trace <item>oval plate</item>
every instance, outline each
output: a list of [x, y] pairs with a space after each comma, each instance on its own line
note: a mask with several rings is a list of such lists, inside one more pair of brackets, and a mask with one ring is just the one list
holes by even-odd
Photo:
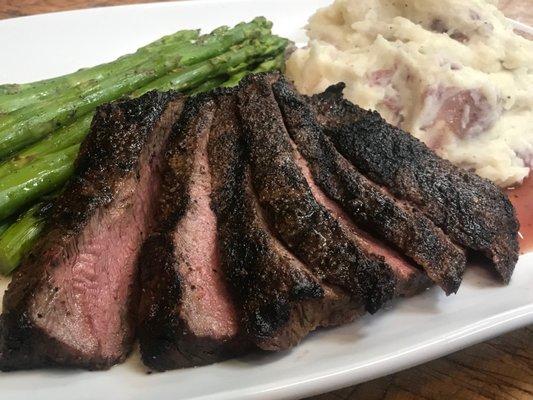
[[[205, 367], [148, 375], [137, 354], [132, 355], [128, 362], [105, 372], [42, 370], [0, 374], [0, 391], [2, 399], [27, 399], [36, 395], [41, 399], [58, 400], [108, 398], [116, 400], [125, 399], [195, 399], [226, 400], [299, 398], [355, 384], [422, 363], [533, 322], [533, 253], [521, 257], [510, 285], [504, 288], [495, 283], [482, 268], [471, 267], [458, 294], [447, 298], [439, 289], [434, 288], [415, 298], [398, 301], [375, 315], [365, 317], [350, 325], [314, 333], [293, 351], [275, 354], [258, 354]], [[275, 32], [303, 44], [306, 39], [302, 28], [316, 9], [329, 4], [331, 0], [203, 0], [91, 9], [43, 15], [0, 21], [0, 47], [2, 51], [0, 82], [23, 82], [59, 75], [84, 67], [111, 60], [163, 35], [185, 28], [211, 29], [221, 25], [230, 25], [262, 14], [273, 21]], [[8, 282], [4, 279], [0, 284], [1, 293]]]

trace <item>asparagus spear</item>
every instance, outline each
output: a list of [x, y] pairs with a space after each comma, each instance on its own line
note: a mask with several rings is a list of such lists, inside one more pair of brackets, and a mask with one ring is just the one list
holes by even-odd
[[57, 95], [74, 86], [90, 83], [95, 84], [110, 76], [111, 74], [116, 75], [119, 70], [121, 74], [124, 69], [130, 69], [132, 65], [137, 65], [149, 59], [154, 53], [171, 50], [177, 45], [184, 45], [189, 44], [198, 37], [198, 30], [184, 30], [162, 38], [139, 49], [134, 53], [123, 56], [112, 62], [89, 68], [79, 70], [70, 74], [37, 82], [17, 85], [18, 84], [4, 85], [0, 86], [0, 113], [7, 113], [16, 110], [52, 95]]
[[[165, 46], [188, 43], [193, 44], [195, 39], [198, 39], [197, 43], [208, 43], [213, 36], [220, 35], [228, 31], [229, 27], [224, 26], [214, 29], [211, 34], [198, 38], [199, 30], [182, 30], [170, 35], [165, 36], [149, 44], [138, 49], [135, 53], [122, 56], [112, 62], [98, 65], [94, 67], [84, 68], [66, 75], [23, 84], [6, 84], [0, 85], [0, 100], [4, 95], [11, 96], [15, 96], [24, 94], [29, 97], [33, 94], [42, 95], [46, 95], [47, 90], [61, 86], [72, 87], [90, 80], [100, 79], [114, 73], [116, 64], [124, 64], [128, 69], [130, 66], [128, 62], [133, 58], [139, 58], [140, 54], [144, 56], [154, 52], [161, 52]], [[0, 110], [4, 112], [7, 110]]]
[[[20, 152], [15, 156], [0, 165], [0, 178], [14, 172], [30, 163], [37, 158], [63, 149], [70, 146], [81, 142], [89, 131], [90, 123], [92, 119], [93, 113], [89, 113], [73, 123], [60, 129], [33, 145]], [[231, 74], [238, 73], [239, 78], [236, 81], [240, 80], [242, 70], [247, 68], [250, 63], [248, 61], [233, 67], [229, 64], [224, 67], [226, 73], [223, 75], [212, 80], [205, 82], [204, 86], [197, 87], [192, 94], [210, 90], [224, 83]], [[272, 59], [264, 62], [257, 67], [254, 71], [264, 71], [272, 69], [279, 65]], [[187, 79], [183, 79], [172, 88], [177, 90], [189, 87], [194, 83], [188, 83]], [[192, 66], [191, 69], [196, 69], [202, 65]], [[201, 79], [205, 79], [209, 75], [205, 74]], [[194, 78], [195, 74], [187, 75]], [[225, 86], [229, 86], [229, 80]]]
[[[9, 112], [8, 105], [2, 102], [8, 103], [18, 96], [22, 97], [34, 95], [40, 97], [52, 94], [57, 94], [62, 90], [83, 84], [92, 84], [110, 76], [114, 76], [120, 71], [128, 70], [153, 56], [159, 53], [169, 53], [178, 47], [188, 46], [189, 50], [191, 46], [202, 45], [206, 46], [207, 51], [212, 51], [225, 42], [220, 40], [229, 34], [238, 43], [240, 34], [244, 34], [240, 40], [253, 36], [253, 30], [262, 27], [269, 30], [271, 24], [260, 16], [249, 23], [242, 23], [237, 25], [232, 32], [229, 28], [224, 26], [216, 29], [209, 34], [201, 36], [196, 42], [192, 40], [198, 37], [198, 31], [180, 31], [175, 34], [160, 39], [140, 49], [135, 53], [121, 57], [113, 62], [99, 65], [95, 67], [80, 70], [70, 74], [37, 82], [19, 85], [15, 84], [0, 86], [0, 112]], [[195, 62], [194, 56], [188, 60], [185, 52], [184, 66]], [[200, 59], [206, 55], [200, 54]], [[4, 95], [1, 94], [4, 88]]]
[[44, 225], [43, 209], [45, 205], [39, 203], [28, 210], [24, 213], [0, 235], [0, 273], [4, 275], [9, 275], [19, 264], [23, 257], [31, 248], [40, 234]]
[[0, 224], [0, 235], [4, 233], [9, 227], [11, 225], [9, 221], [5, 221]]
[[226, 74], [245, 63], [251, 64], [269, 55], [276, 54], [284, 50], [288, 42], [287, 40], [276, 36], [268, 36], [260, 39], [248, 41], [242, 44], [234, 47], [226, 53], [190, 67], [182, 69], [164, 76], [143, 87], [139, 90], [133, 93], [134, 97], [155, 89], [162, 90], [188, 90], [200, 84], [206, 80], [213, 78], [220, 75]]
[[22, 84], [4, 84], [0, 85], [0, 94], [10, 93], [12, 94], [29, 89], [33, 89], [42, 85], [56, 85], [66, 80], [73, 84], [75, 84], [83, 80], [97, 76], [105, 70], [108, 65], [137, 55], [140, 53], [149, 53], [155, 51], [159, 51], [160, 46], [184, 42], [189, 41], [193, 41], [199, 38], [199, 29], [192, 30], [180, 30], [176, 32], [159, 38], [139, 48], [133, 53], [120, 56], [115, 60], [108, 63], [100, 64], [93, 67], [83, 68], [68, 74], [60, 76]]
[[75, 159], [79, 149], [79, 144], [77, 144], [55, 153], [50, 154], [37, 159], [32, 163], [22, 168], [11, 174], [0, 179], [0, 221], [16, 213], [25, 206], [37, 200], [42, 196], [55, 190], [61, 187], [71, 175], [73, 171]]
[[[8, 113], [32, 104], [51, 95], [59, 95], [71, 88], [79, 85], [83, 87], [93, 86], [112, 75], [125, 74], [145, 62], [159, 53], [170, 53], [176, 50], [176, 46], [189, 46], [195, 44], [207, 45], [211, 43], [217, 44], [216, 37], [228, 32], [229, 28], [224, 26], [216, 29], [209, 34], [198, 37], [199, 30], [188, 30], [180, 31], [157, 40], [139, 49], [134, 53], [123, 56], [109, 63], [98, 65], [94, 67], [79, 70], [71, 74], [36, 82], [25, 84], [14, 84], [0, 85], [0, 113]], [[260, 18], [255, 22], [264, 23]], [[195, 61], [191, 60], [184, 60], [185, 63]]]
[[210, 91], [211, 90], [221, 86], [228, 78], [228, 75], [221, 75], [223, 76], [216, 77], [203, 83], [190, 91], [189, 92], [190, 95], [193, 95]]
[[[269, 32], [270, 24], [263, 19], [257, 19], [249, 23], [243, 23], [230, 30], [220, 28], [200, 39], [194, 44], [185, 45], [181, 43], [177, 46], [163, 49], [165, 51], [153, 52], [147, 57], [142, 58], [143, 63], [135, 63], [127, 57], [118, 67], [110, 63], [102, 66], [108, 70], [104, 80], [92, 79], [82, 82], [77, 85], [67, 85], [67, 91], [59, 92], [60, 99], [71, 98], [78, 100], [85, 95], [90, 94], [92, 90], [98, 90], [99, 86], [106, 83], [111, 77], [111, 82], [120, 81], [124, 76], [130, 78], [132, 74], [140, 78], [154, 79], [163, 73], [177, 66], [183, 66], [192, 64], [223, 52], [232, 45], [250, 37], [256, 37]], [[9, 115], [0, 120], [0, 126], [9, 125], [16, 119]], [[56, 104], [57, 100], [53, 98], [52, 103]], [[54, 90], [58, 86], [54, 84]]]
[[89, 113], [74, 122], [70, 125], [64, 127], [53, 133], [31, 146], [23, 150], [16, 155], [0, 164], [0, 179], [10, 174], [14, 173], [18, 170], [31, 163], [38, 158], [64, 149], [73, 145], [81, 143], [89, 131], [90, 126], [94, 113]]
[[37, 105], [25, 107], [9, 114], [0, 120], [0, 157], [4, 157], [40, 139], [53, 130], [93, 110], [99, 105], [138, 88], [178, 67], [191, 65], [223, 53], [236, 44], [250, 38], [256, 38], [268, 33], [271, 24], [262, 17], [249, 23], [239, 24], [223, 33], [212, 37], [198, 45], [180, 46], [172, 56], [164, 55], [149, 60], [140, 67], [126, 76], [112, 76], [89, 90], [77, 86], [71, 89], [67, 94], [52, 98]]
[[231, 76], [227, 81], [221, 85], [225, 87], [229, 87], [236, 86], [241, 80], [241, 79], [250, 74], [257, 73], [273, 71], [278, 70], [283, 71], [284, 66], [285, 62], [285, 56], [283, 51], [273, 58], [270, 58], [264, 61], [251, 70], [242, 71]]

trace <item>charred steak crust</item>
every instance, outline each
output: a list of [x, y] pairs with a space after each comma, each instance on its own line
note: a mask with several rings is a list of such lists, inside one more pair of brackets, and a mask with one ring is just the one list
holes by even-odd
[[[378, 114], [363, 110], [342, 98], [343, 83], [331, 87], [322, 94], [311, 97], [309, 101], [317, 113], [317, 118], [337, 147], [356, 167], [373, 179], [387, 187], [395, 195], [410, 202], [441, 228], [457, 243], [484, 255], [492, 261], [497, 272], [505, 283], [509, 281], [518, 257], [518, 223], [513, 207], [505, 194], [491, 182], [465, 170], [459, 168], [439, 157], [417, 139], [386, 123]], [[360, 159], [358, 155], [367, 155]]]
[[[160, 371], [208, 364], [237, 356], [249, 350], [249, 343], [238, 333], [199, 332], [200, 328], [216, 330], [220, 321], [197, 323], [205, 317], [200, 299], [195, 297], [194, 292], [199, 290], [210, 291], [207, 282], [192, 282], [191, 274], [202, 273], [202, 268], [208, 267], [211, 274], [217, 267], [204, 259], [194, 259], [190, 252], [199, 251], [201, 244], [197, 243], [197, 250], [183, 243], [196, 233], [210, 229], [206, 224], [206, 211], [201, 203], [206, 200], [198, 196], [198, 186], [203, 183], [202, 176], [210, 178], [205, 166], [198, 166], [198, 152], [206, 152], [207, 132], [211, 126], [215, 107], [211, 95], [200, 95], [188, 99], [181, 117], [174, 126], [166, 156], [166, 165], [163, 172], [163, 185], [159, 208], [159, 228], [144, 244], [141, 259], [141, 302], [139, 312], [139, 336], [142, 359], [147, 366]], [[218, 295], [216, 302], [233, 301]], [[217, 238], [202, 237], [203, 242], [211, 242]], [[218, 276], [219, 280], [225, 285], [224, 277]], [[206, 243], [212, 250], [215, 243]], [[190, 231], [191, 223], [196, 232]], [[234, 318], [225, 315], [219, 318]], [[192, 308], [192, 315], [187, 311]]]
[[[3, 300], [2, 333], [0, 340], [0, 369], [6, 370], [34, 368], [46, 366], [66, 366], [93, 369], [105, 369], [125, 359], [132, 346], [134, 330], [134, 315], [132, 311], [137, 302], [135, 257], [144, 231], [150, 228], [151, 211], [150, 204], [144, 204], [142, 212], [134, 189], [139, 185], [153, 184], [154, 195], [158, 185], [151, 177], [157, 168], [159, 153], [165, 142], [169, 116], [181, 107], [181, 98], [177, 94], [152, 92], [135, 100], [120, 101], [101, 106], [94, 117], [90, 133], [81, 148], [74, 174], [65, 191], [53, 204], [43, 235], [30, 254], [14, 275]], [[92, 270], [91, 257], [103, 256], [97, 259], [104, 264], [107, 252], [113, 257], [106, 239], [108, 224], [101, 223], [120, 215], [121, 220], [128, 220], [120, 210], [129, 206], [139, 219], [138, 226], [130, 226], [133, 243], [140, 242], [132, 248], [124, 246], [126, 268], [107, 271]], [[92, 288], [95, 283], [106, 287], [97, 288], [101, 297], [112, 296], [117, 304], [113, 306], [101, 303], [83, 306], [83, 301], [90, 301]], [[106, 323], [118, 325], [106, 333]], [[121, 242], [112, 244], [120, 250]]]
[[433, 281], [438, 284], [449, 294], [458, 290], [465, 269], [466, 261], [464, 251], [457, 246], [430, 220], [422, 214], [401, 203], [362, 175], [337, 152], [318, 124], [312, 110], [303, 97], [297, 94], [292, 86], [284, 78], [273, 84], [273, 89], [283, 114], [289, 133], [300, 151], [309, 164], [315, 181], [328, 196], [342, 206], [352, 219], [363, 228], [392, 245], [423, 267]]
[[245, 79], [238, 94], [240, 111], [250, 151], [250, 162], [254, 187], [258, 199], [273, 227], [290, 250], [327, 283], [340, 287], [361, 298], [368, 312], [375, 312], [384, 303], [393, 297], [396, 280], [390, 268], [381, 258], [367, 254], [345, 235], [338, 223], [325, 208], [317, 203], [304, 177], [295, 162], [289, 137], [271, 87], [272, 77], [265, 75], [256, 75]]
[[370, 112], [350, 102], [343, 97], [343, 91], [346, 85], [342, 82], [337, 84], [329, 86], [324, 92], [308, 97], [306, 96], [307, 101], [314, 111], [316, 120], [322, 127], [326, 128], [330, 131], [340, 128], [350, 122], [356, 121], [370, 113]]
[[[519, 255], [518, 236], [519, 226], [514, 209], [506, 195], [491, 182], [471, 172], [456, 167], [448, 161], [440, 158], [418, 139], [387, 123], [375, 112], [365, 112], [342, 98], [342, 85], [331, 88], [325, 96], [314, 96], [311, 102], [319, 112], [327, 133], [339, 151], [362, 172], [400, 198], [407, 200], [420, 210], [456, 242], [485, 256], [492, 261], [497, 272], [505, 283], [509, 282]], [[338, 121], [330, 126], [328, 121]]]
[[123, 178], [139, 169], [139, 159], [149, 140], [155, 125], [169, 106], [170, 101], [179, 103], [177, 110], [181, 108], [182, 99], [180, 94], [169, 92], [163, 93], [152, 91], [138, 99], [109, 103], [99, 107], [91, 124], [91, 132], [82, 144], [76, 163], [75, 171], [63, 195], [54, 203], [44, 237], [49, 231], [62, 230], [66, 232], [65, 236], [73, 236], [80, 232], [95, 211], [110, 204], [114, 198], [115, 191]]
[[234, 91], [228, 91], [217, 98], [219, 110], [216, 115], [209, 147], [209, 156], [212, 166], [214, 187], [213, 204], [217, 217], [223, 264], [235, 298], [239, 305], [244, 332], [261, 348], [267, 350], [285, 349], [295, 345], [310, 331], [321, 325], [332, 323], [333, 313], [342, 307], [345, 320], [355, 316], [353, 309], [358, 310], [359, 304], [353, 305], [346, 295], [342, 300], [332, 296], [326, 296], [330, 301], [325, 300], [325, 289], [299, 261], [295, 259], [271, 233], [262, 216], [262, 212], [253, 192], [245, 160], [246, 151], [243, 145], [241, 128]]

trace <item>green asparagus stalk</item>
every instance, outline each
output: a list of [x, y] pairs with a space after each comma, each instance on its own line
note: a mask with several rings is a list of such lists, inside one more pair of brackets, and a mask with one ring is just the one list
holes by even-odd
[[12, 224], [8, 221], [5, 221], [0, 224], [0, 235], [4, 233], [9, 227]]
[[[149, 58], [159, 53], [170, 52], [178, 45], [182, 47], [187, 44], [189, 49], [193, 46], [203, 45], [207, 51], [216, 51], [216, 47], [223, 45], [228, 35], [238, 42], [241, 33], [241, 41], [248, 37], [254, 37], [253, 30], [262, 27], [268, 30], [272, 24], [260, 16], [249, 23], [238, 24], [233, 31], [224, 26], [216, 29], [209, 34], [198, 38], [198, 31], [194, 30], [181, 31], [158, 40], [140, 49], [135, 53], [123, 56], [113, 62], [99, 65], [94, 67], [80, 70], [70, 74], [37, 82], [19, 85], [11, 84], [0, 86], [0, 106], [3, 98], [2, 94], [15, 96], [35, 92], [39, 95], [46, 95], [47, 90], [51, 90], [51, 94], [57, 94], [57, 88], [70, 88], [81, 84], [97, 82], [112, 75], [116, 75], [117, 71], [128, 70], [134, 65], [139, 65], [138, 61], [145, 61]], [[185, 51], [184, 66], [195, 62], [197, 55], [201, 60], [206, 54], [192, 54], [192, 57]], [[6, 111], [0, 107], [0, 113]], [[10, 101], [8, 96], [5, 100]]]
[[[265, 21], [259, 19], [247, 24], [240, 24], [232, 30], [224, 30], [218, 29], [213, 32], [216, 32], [199, 39], [196, 43], [182, 44], [169, 48], [163, 48], [165, 51], [154, 52], [142, 58], [143, 63], [134, 64], [130, 58], [124, 59], [122, 63], [118, 63], [122, 70], [112, 63], [102, 66], [110, 71], [102, 75], [108, 78], [112, 77], [115, 81], [121, 79], [124, 74], [128, 78], [132, 71], [137, 71], [137, 75], [146, 72], [156, 72], [157, 68], [167, 69], [180, 65], [188, 65], [220, 53], [233, 44], [243, 40], [249, 37], [255, 37], [269, 32], [269, 24]], [[77, 98], [87, 92], [98, 88], [102, 81], [97, 79], [90, 79], [84, 82], [80, 82], [76, 85], [67, 84], [67, 94], [73, 95]], [[0, 120], [0, 124], [8, 124], [11, 118], [8, 116]], [[65, 93], [58, 93], [54, 92], [54, 94], [62, 95]], [[58, 86], [54, 85], [54, 91]], [[156, 73], [153, 78], [157, 77]]]
[[251, 70], [242, 71], [231, 76], [227, 81], [222, 84], [222, 86], [227, 87], [231, 87], [235, 86], [246, 76], [250, 74], [256, 73], [267, 72], [278, 70], [283, 71], [284, 66], [285, 62], [285, 56], [283, 51], [273, 58], [270, 58], [264, 61]]
[[[194, 91], [197, 93], [210, 90], [222, 84], [232, 73], [238, 73], [247, 68], [254, 59], [254, 54], [264, 55], [263, 51], [281, 51], [286, 42], [282, 39], [276, 38], [271, 38], [263, 41], [273, 43], [272, 50], [267, 50], [265, 46], [260, 46], [252, 50], [253, 43], [249, 42], [245, 45], [235, 47], [231, 51], [235, 52], [234, 57], [223, 55], [208, 62], [190, 67], [187, 71], [182, 71], [179, 79], [175, 79], [171, 88], [175, 90], [184, 90], [195, 85], [199, 81], [204, 81], [213, 75], [222, 73], [223, 75], [205, 83], [205, 87], [199, 87]], [[89, 113], [80, 119], [50, 135], [19, 153], [14, 157], [0, 164], [0, 178], [15, 172], [39, 157], [59, 151], [82, 141], [88, 132], [93, 113]], [[275, 67], [273, 60], [267, 60], [254, 70], [259, 71], [264, 71]], [[151, 85], [149, 87], [136, 93], [137, 96], [155, 86]], [[238, 65], [239, 60], [246, 60]], [[252, 57], [250, 61], [247, 57]], [[206, 65], [210, 68], [205, 69]]]
[[143, 86], [161, 76], [178, 67], [188, 66], [222, 54], [235, 45], [247, 39], [261, 37], [269, 32], [271, 24], [262, 17], [246, 24], [240, 24], [224, 33], [212, 37], [199, 44], [179, 47], [173, 56], [167, 55], [153, 58], [126, 76], [112, 76], [89, 90], [77, 86], [73, 88], [66, 94], [52, 98], [34, 106], [28, 106], [9, 114], [0, 120], [0, 157], [4, 157], [42, 138], [52, 131], [95, 109], [98, 105], [114, 99]]
[[[195, 44], [194, 40], [198, 39], [196, 44], [218, 44], [218, 42], [212, 39], [218, 35], [223, 35], [229, 31], [229, 27], [223, 26], [216, 29], [210, 34], [198, 38], [199, 30], [182, 30], [170, 35], [165, 36], [149, 44], [140, 48], [134, 53], [125, 55], [109, 63], [101, 64], [94, 67], [81, 69], [69, 74], [34, 82], [23, 84], [8, 84], [0, 85], [0, 105], [4, 100], [8, 101], [20, 95], [22, 97], [26, 96], [30, 101], [32, 96], [42, 97], [51, 94], [56, 94], [59, 88], [71, 87], [91, 81], [93, 82], [116, 73], [117, 69], [121, 67], [131, 68], [132, 61], [143, 60], [155, 53], [168, 50], [168, 46], [174, 46], [177, 44]], [[264, 18], [260, 17], [255, 19], [252, 23], [260, 24], [266, 27], [270, 24]], [[0, 108], [0, 113], [12, 110]], [[241, 25], [247, 25], [243, 23]]]
[[234, 47], [226, 53], [203, 62], [188, 68], [181, 69], [173, 73], [168, 74], [154, 81], [133, 93], [134, 97], [155, 89], [162, 90], [188, 90], [196, 86], [209, 79], [226, 74], [245, 63], [251, 64], [269, 55], [276, 54], [284, 50], [288, 42], [287, 40], [276, 36], [269, 36], [259, 39], [248, 41], [240, 45]]
[[32, 163], [22, 168], [11, 174], [0, 179], [0, 221], [19, 212], [23, 207], [37, 200], [44, 195], [52, 192], [60, 188], [72, 174], [74, 166], [74, 162], [79, 149], [79, 144], [78, 144], [55, 153], [50, 154], [39, 158]]
[[115, 60], [108, 63], [100, 64], [93, 67], [83, 68], [68, 74], [57, 77], [50, 78], [23, 84], [4, 84], [0, 85], [0, 94], [10, 93], [13, 94], [29, 89], [34, 89], [42, 85], [57, 85], [67, 80], [71, 84], [76, 84], [83, 80], [90, 79], [97, 77], [102, 73], [107, 71], [107, 66], [118, 61], [122, 61], [131, 57], [136, 56], [140, 53], [148, 53], [156, 51], [162, 46], [189, 41], [193, 41], [199, 38], [199, 32], [198, 28], [193, 30], [181, 30], [176, 32], [159, 38], [139, 48], [133, 53], [120, 56]]
[[207, 92], [221, 86], [228, 78], [228, 75], [221, 75], [223, 76], [216, 77], [203, 83], [190, 91], [189, 92], [190, 95], [193, 95], [201, 93]]
[[[80, 70], [70, 74], [33, 83], [0, 85], [0, 113], [8, 113], [29, 105], [52, 95], [60, 95], [69, 89], [78, 85], [84, 88], [93, 86], [112, 75], [124, 74], [133, 69], [160, 53], [169, 53], [176, 50], [176, 46], [205, 45], [214, 43], [218, 45], [215, 38], [228, 32], [229, 28], [224, 26], [216, 29], [209, 34], [198, 37], [199, 30], [185, 30], [162, 38], [139, 49], [134, 53], [123, 56], [112, 62]], [[194, 58], [188, 60], [184, 60], [185, 64], [193, 62]], [[259, 18], [257, 21], [262, 22]]]
[[44, 225], [44, 218], [42, 214], [43, 204], [39, 203], [28, 210], [24, 213], [0, 235], [0, 273], [4, 275], [8, 275], [12, 273], [20, 263], [23, 257], [31, 248], [40, 234]]
[[70, 74], [37, 82], [25, 84], [4, 85], [0, 86], [0, 113], [8, 113], [29, 105], [52, 95], [57, 95], [62, 93], [72, 87], [89, 83], [95, 84], [107, 78], [112, 74], [123, 73], [124, 69], [129, 69], [134, 65], [138, 65], [147, 60], [155, 53], [171, 50], [177, 45], [185, 45], [189, 44], [198, 37], [198, 30], [184, 30], [168, 36], [164, 37], [141, 48], [134, 53], [123, 56], [109, 63], [103, 64], [94, 67], [79, 70]]
[[15, 172], [39, 158], [46, 155], [57, 152], [73, 145], [81, 143], [89, 131], [90, 126], [94, 113], [89, 113], [73, 123], [56, 131], [33, 145], [23, 150], [13, 157], [0, 164], [0, 179]]

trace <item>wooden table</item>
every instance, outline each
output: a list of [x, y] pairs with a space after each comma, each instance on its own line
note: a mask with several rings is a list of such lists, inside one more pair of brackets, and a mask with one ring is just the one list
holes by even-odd
[[[338, 391], [311, 398], [306, 400], [390, 400], [439, 399], [468, 400], [481, 399], [485, 400], [504, 399], [522, 400], [533, 399], [533, 327], [528, 327], [471, 347], [448, 356], [398, 373]], [[116, 4], [129, 4], [146, 2], [150, 0], [0, 0], [0, 18], [6, 18], [39, 13]], [[533, 25], [533, 0], [500, 0], [500, 7], [508, 16]]]

